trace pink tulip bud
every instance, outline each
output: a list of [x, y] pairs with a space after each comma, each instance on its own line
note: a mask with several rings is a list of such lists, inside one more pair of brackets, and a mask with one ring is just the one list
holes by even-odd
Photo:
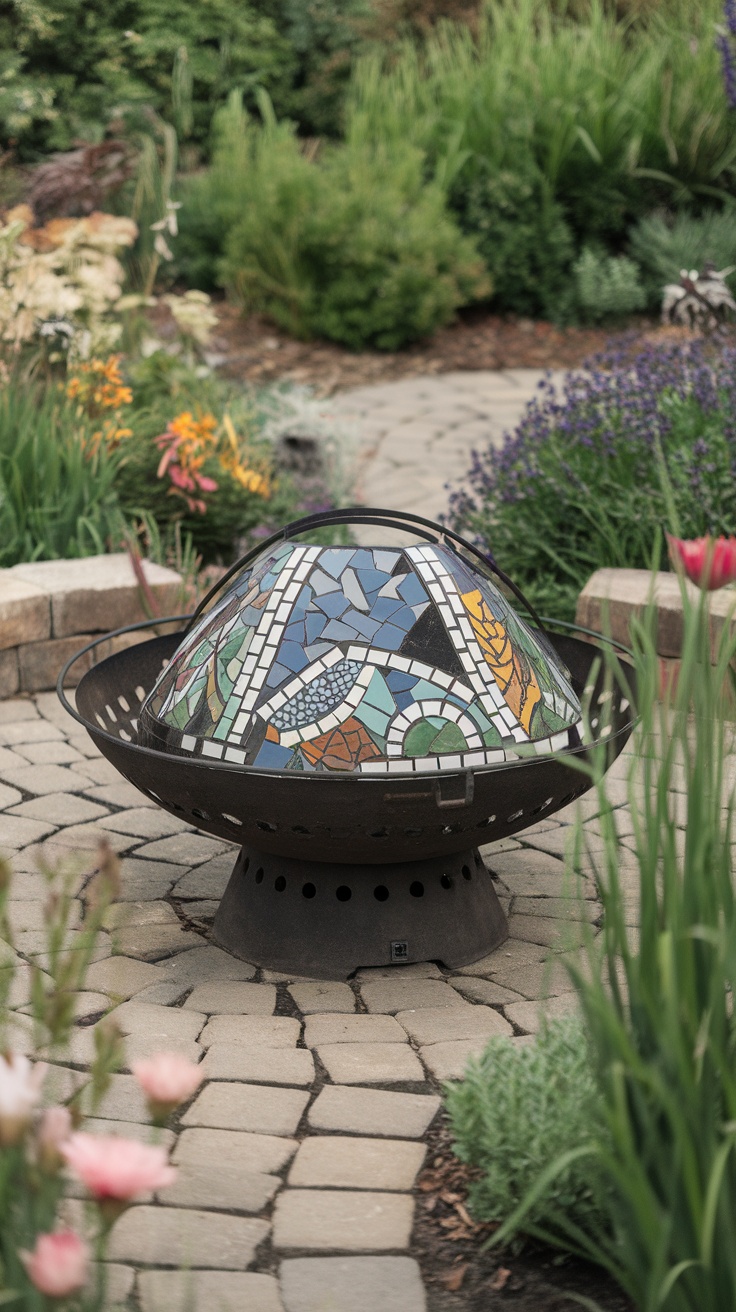
[[0, 1147], [8, 1147], [20, 1141], [31, 1119], [33, 1110], [39, 1100], [41, 1087], [47, 1068], [44, 1063], [32, 1064], [25, 1055], [11, 1053], [6, 1056], [0, 1054]]
[[70, 1230], [38, 1235], [33, 1252], [21, 1250], [19, 1254], [31, 1282], [42, 1293], [52, 1298], [65, 1298], [81, 1289], [86, 1281], [90, 1256], [88, 1246], [77, 1234]]
[[736, 581], [736, 537], [720, 537], [716, 539], [708, 536], [692, 540], [683, 540], [667, 535], [670, 557], [675, 567], [682, 570], [690, 580], [705, 590], [714, 590]]
[[37, 1133], [37, 1153], [39, 1164], [49, 1174], [57, 1173], [63, 1163], [61, 1147], [72, 1133], [73, 1123], [69, 1110], [62, 1106], [55, 1106], [44, 1112]]
[[152, 1115], [157, 1119], [167, 1115], [183, 1102], [190, 1098], [204, 1078], [202, 1068], [177, 1053], [158, 1053], [148, 1060], [142, 1060], [132, 1064], [132, 1070], [147, 1098]]
[[61, 1147], [62, 1155], [73, 1172], [89, 1190], [95, 1199], [101, 1202], [107, 1199], [128, 1202], [138, 1194], [162, 1188], [172, 1183], [176, 1177], [176, 1170], [168, 1162], [164, 1147], [147, 1145], [117, 1136], [97, 1136], [77, 1131]]

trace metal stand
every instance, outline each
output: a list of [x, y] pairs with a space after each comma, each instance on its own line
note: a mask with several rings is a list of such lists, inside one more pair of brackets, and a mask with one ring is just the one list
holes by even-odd
[[289, 859], [243, 846], [214, 921], [214, 940], [234, 956], [280, 971], [324, 979], [345, 978], [362, 966], [386, 966], [433, 960], [453, 969], [472, 963], [498, 947], [508, 936], [507, 922], [490, 875], [477, 850], [427, 860], [378, 865], [332, 864]]

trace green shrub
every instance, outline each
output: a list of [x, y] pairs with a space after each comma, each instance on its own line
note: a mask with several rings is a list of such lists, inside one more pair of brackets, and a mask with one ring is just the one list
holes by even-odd
[[[544, 1170], [564, 1154], [600, 1139], [603, 1134], [602, 1102], [593, 1075], [585, 1034], [579, 1021], [548, 1023], [533, 1043], [519, 1048], [505, 1039], [493, 1039], [482, 1056], [470, 1062], [464, 1081], [446, 1086], [446, 1104], [458, 1158], [484, 1173], [471, 1182], [468, 1200], [475, 1219], [498, 1222], [509, 1217]], [[600, 1222], [599, 1178], [586, 1159], [557, 1174], [549, 1189], [542, 1192], [525, 1218], [525, 1225], [543, 1225], [550, 1212], [563, 1211], [571, 1220], [591, 1225]]]
[[[232, 214], [232, 195], [237, 188], [239, 216], [227, 235], [221, 278], [247, 309], [263, 311], [296, 336], [323, 336], [358, 350], [367, 346], [393, 350], [451, 320], [456, 307], [489, 289], [473, 243], [462, 235], [446, 212], [443, 190], [436, 184], [424, 182], [422, 152], [396, 140], [375, 146], [349, 139], [344, 146], [326, 150], [316, 161], [304, 156], [291, 125], [277, 122], [267, 111], [262, 128], [249, 122], [242, 139], [237, 180], [230, 183], [230, 195], [216, 205], [220, 214]], [[228, 134], [220, 142], [216, 167], [235, 172], [234, 143]]]
[[666, 521], [666, 505], [661, 486], [656, 440], [661, 444], [684, 537], [736, 533], [736, 500], [732, 491], [736, 462], [736, 351], [710, 351], [701, 341], [683, 346], [650, 346], [634, 354], [626, 343], [566, 377], [561, 396], [548, 384], [528, 409], [517, 429], [500, 445], [477, 453], [465, 481], [451, 499], [449, 519], [452, 526], [490, 549], [542, 613], [573, 620], [578, 595], [592, 573], [600, 567], [649, 568], [653, 546]]
[[706, 0], [700, 5], [663, 5], [636, 29], [605, 12], [599, 0], [591, 0], [588, 15], [576, 22], [566, 13], [555, 16], [546, 0], [490, 0], [481, 19], [477, 41], [466, 26], [442, 26], [422, 47], [406, 42], [383, 61], [373, 54], [359, 62], [348, 95], [347, 116], [361, 113], [374, 140], [409, 140], [426, 151], [429, 165], [448, 186], [461, 170], [468, 178], [476, 166], [485, 176], [518, 175], [524, 183], [538, 168], [549, 191], [581, 241], [599, 240], [609, 247], [622, 240], [632, 220], [663, 202], [685, 203], [688, 196], [708, 196], [712, 188], [730, 191], [736, 166], [736, 142], [724, 95], [712, 26], [721, 18], [721, 0]]
[[[712, 261], [719, 270], [736, 264], [736, 209], [729, 207], [719, 211], [712, 210], [696, 216], [687, 213], [653, 214], [641, 220], [630, 233], [629, 248], [631, 257], [639, 264], [650, 305], [658, 310], [661, 306], [663, 289], [666, 284], [677, 282], [682, 269], [702, 271], [706, 261]], [[736, 291], [736, 273], [731, 273], [726, 280], [732, 292]]]
[[563, 322], [570, 318], [574, 310], [571, 270], [575, 247], [572, 232], [560, 205], [552, 199], [542, 174], [527, 157], [525, 174], [524, 156], [521, 152], [521, 166], [513, 171], [502, 169], [496, 172], [478, 162], [471, 168], [462, 170], [451, 190], [451, 204], [464, 231], [474, 236], [492, 280], [494, 307], [502, 312]]
[[625, 256], [608, 256], [586, 246], [574, 266], [577, 299], [584, 318], [592, 322], [625, 317], [645, 308], [647, 297], [641, 282], [638, 266]]
[[53, 390], [45, 392], [36, 387], [12, 383], [5, 386], [0, 397], [0, 566], [6, 567], [26, 561], [81, 557], [100, 553], [121, 544], [126, 528], [115, 488], [121, 465], [120, 451], [108, 453], [103, 445], [95, 454], [91, 423], [78, 417]]

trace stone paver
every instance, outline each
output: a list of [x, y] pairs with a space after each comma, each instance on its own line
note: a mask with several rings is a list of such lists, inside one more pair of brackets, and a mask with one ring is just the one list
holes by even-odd
[[248, 1015], [223, 1015], [211, 1017], [198, 1039], [203, 1047], [207, 1048], [216, 1043], [248, 1047], [267, 1048], [290, 1048], [295, 1046], [300, 1036], [302, 1022], [292, 1017]]
[[314, 1081], [315, 1069], [312, 1054], [304, 1049], [277, 1047], [254, 1047], [244, 1048], [230, 1043], [216, 1042], [209, 1047], [203, 1066], [207, 1080], [247, 1081], [280, 1085], [309, 1086]]
[[165, 1207], [135, 1206], [124, 1213], [114, 1227], [110, 1239], [108, 1252], [111, 1259], [165, 1267], [218, 1268], [243, 1271], [252, 1261], [258, 1244], [267, 1236], [269, 1226], [265, 1221], [200, 1210]]
[[327, 1258], [301, 1258], [286, 1260], [280, 1265], [281, 1289], [285, 1312], [350, 1312], [426, 1312], [426, 1304], [419, 1266], [413, 1259], [402, 1257], [331, 1257]]
[[[420, 1048], [420, 1058], [438, 1081], [462, 1079], [464, 1075], [470, 1057], [479, 1057], [488, 1044], [488, 1035], [469, 1039], [445, 1041], [439, 1042]], [[507, 1032], [512, 1033], [510, 1025]]]
[[489, 1007], [467, 1005], [460, 1008], [431, 1008], [400, 1012], [396, 1017], [412, 1040], [421, 1045], [463, 1039], [488, 1038], [494, 1035], [511, 1035], [512, 1029], [499, 1013]]
[[295, 1133], [309, 1099], [309, 1093], [297, 1089], [238, 1083], [215, 1082], [206, 1086], [182, 1118], [183, 1125], [238, 1129], [258, 1133], [291, 1136]]
[[327, 1015], [311, 1015], [306, 1019], [304, 1039], [306, 1047], [313, 1048], [321, 1044], [392, 1043], [408, 1041], [406, 1032], [392, 1016], [380, 1015], [356, 1015], [346, 1016], [331, 1014]]
[[311, 1106], [308, 1117], [309, 1123], [316, 1129], [388, 1137], [420, 1138], [440, 1108], [440, 1100], [437, 1096], [339, 1086], [325, 1086]]
[[339, 1043], [331, 1045], [320, 1045], [316, 1051], [330, 1078], [337, 1084], [385, 1084], [424, 1081], [424, 1072], [418, 1059], [408, 1046], [391, 1043]]
[[269, 1015], [273, 1013], [276, 1001], [276, 991], [275, 986], [227, 980], [198, 985], [189, 996], [185, 1005], [195, 1010], [211, 1013]]
[[288, 990], [302, 1014], [334, 1012], [339, 1013], [354, 1013], [356, 1002], [355, 996], [348, 984], [328, 982], [316, 982], [314, 983], [297, 983], [290, 985]]
[[395, 981], [388, 979], [361, 984], [361, 994], [368, 1011], [375, 1013], [394, 1014], [413, 1008], [434, 1008], [451, 1007], [456, 1008], [465, 1006], [462, 998], [444, 981], [432, 979], [405, 979]]
[[412, 1141], [320, 1135], [309, 1137], [303, 1141], [289, 1171], [288, 1185], [296, 1187], [359, 1189], [370, 1182], [371, 1187], [381, 1191], [406, 1191], [412, 1188], [426, 1156], [425, 1145]]
[[190, 1312], [194, 1309], [210, 1309], [216, 1312], [284, 1312], [277, 1277], [250, 1272], [218, 1271], [172, 1271], [151, 1270], [140, 1273], [138, 1287], [142, 1312]]
[[258, 1214], [267, 1206], [282, 1183], [279, 1177], [271, 1174], [245, 1171], [225, 1159], [206, 1162], [191, 1162], [179, 1163], [176, 1182], [161, 1192], [158, 1200], [167, 1206], [203, 1208]]
[[165, 968], [122, 956], [116, 956], [93, 963], [87, 974], [87, 984], [91, 990], [104, 993], [112, 997], [129, 998], [148, 985], [169, 979]]
[[287, 1188], [277, 1198], [274, 1216], [273, 1243], [277, 1249], [366, 1252], [403, 1250], [409, 1246], [414, 1209], [413, 1199], [405, 1194], [360, 1191], [310, 1190]]
[[214, 1162], [225, 1161], [231, 1166], [244, 1172], [268, 1174], [278, 1172], [290, 1161], [297, 1148], [297, 1142], [287, 1137], [204, 1128], [185, 1129], [179, 1136], [172, 1157], [177, 1164], [191, 1163], [208, 1165]]

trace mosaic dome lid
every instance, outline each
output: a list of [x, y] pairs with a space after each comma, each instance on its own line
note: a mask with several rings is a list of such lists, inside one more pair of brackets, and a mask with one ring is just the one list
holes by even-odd
[[141, 710], [139, 735], [144, 746], [270, 770], [378, 773], [478, 767], [523, 755], [553, 753], [577, 742], [582, 708], [551, 645], [517, 615], [501, 592], [477, 568], [445, 542], [399, 548], [327, 547], [282, 541], [265, 549], [186, 635]]

